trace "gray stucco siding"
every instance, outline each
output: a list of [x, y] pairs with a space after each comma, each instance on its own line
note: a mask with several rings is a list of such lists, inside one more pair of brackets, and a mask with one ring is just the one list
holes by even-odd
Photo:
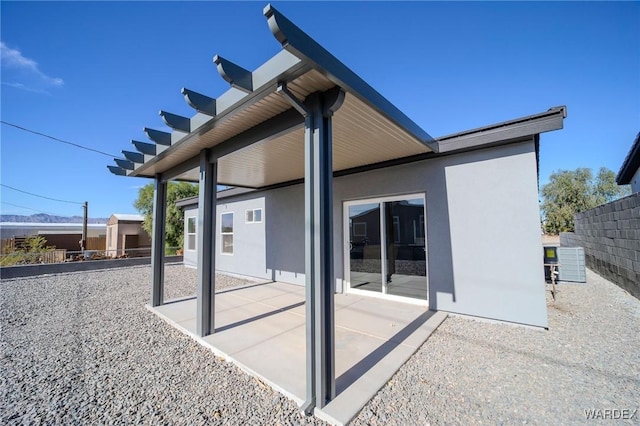
[[[244, 196], [244, 200], [235, 198], [231, 203], [223, 199], [218, 202], [216, 209], [217, 221], [215, 254], [217, 271], [243, 275], [257, 278], [272, 279], [272, 275], [266, 268], [266, 259], [265, 226], [267, 214], [265, 207], [265, 198], [254, 193], [250, 197]], [[189, 250], [187, 238], [188, 217], [195, 217], [197, 222], [198, 210], [196, 205], [184, 208], [184, 265], [190, 267], [197, 267], [197, 250]], [[233, 213], [233, 254], [222, 253], [221, 217], [222, 213]], [[261, 209], [261, 222], [246, 223], [246, 210]]]
[[545, 327], [547, 323], [544, 278], [542, 265], [535, 146], [531, 141], [464, 153], [342, 177], [334, 181], [334, 253], [336, 279], [344, 279], [342, 212], [342, 201], [381, 196], [420, 193], [426, 193], [426, 218], [427, 261], [429, 289], [429, 304], [432, 309]]
[[[345, 285], [343, 211], [343, 202], [353, 200], [409, 194], [424, 194], [426, 201], [427, 270], [430, 308], [439, 310], [543, 327], [547, 326], [544, 272], [542, 267], [535, 145], [533, 139], [529, 141], [445, 156], [336, 178], [333, 187], [334, 264], [336, 291], [341, 293]], [[238, 212], [234, 217], [234, 257], [220, 255], [218, 244], [216, 270], [304, 285], [304, 185], [295, 185], [272, 190], [247, 194], [219, 201], [217, 216], [226, 211]], [[258, 227], [250, 230], [244, 224], [244, 209], [260, 205], [264, 207], [261, 240]], [[216, 235], [220, 244], [219, 228]], [[185, 251], [185, 265], [188, 258]]]
[[[216, 211], [218, 227], [216, 231], [216, 270], [229, 273], [240, 274], [252, 277], [271, 279], [266, 270], [265, 235], [265, 222], [270, 212], [265, 211], [265, 197], [261, 195], [254, 195], [253, 197], [229, 202], [223, 199], [218, 202]], [[222, 253], [222, 239], [220, 226], [222, 222], [220, 218], [224, 213], [233, 213], [233, 254]], [[246, 210], [262, 209], [262, 221], [255, 223], [247, 223], [245, 219]]]

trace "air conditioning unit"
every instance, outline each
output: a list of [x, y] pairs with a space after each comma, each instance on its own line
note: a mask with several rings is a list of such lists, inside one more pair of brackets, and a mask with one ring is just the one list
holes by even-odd
[[557, 247], [557, 256], [559, 265], [558, 270], [559, 274], [558, 281], [562, 281], [584, 283], [586, 282], [586, 276], [585, 261], [584, 248], [580, 247]]

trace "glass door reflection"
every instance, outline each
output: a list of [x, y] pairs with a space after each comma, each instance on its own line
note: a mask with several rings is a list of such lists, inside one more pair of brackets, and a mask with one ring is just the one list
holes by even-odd
[[378, 292], [383, 292], [381, 252], [380, 202], [350, 206], [348, 211], [349, 219], [350, 281], [350, 287], [354, 289]]
[[383, 202], [384, 210], [383, 214], [384, 222], [385, 249], [384, 251], [385, 293], [398, 296], [427, 299], [426, 270], [426, 256], [424, 210], [424, 200], [420, 198]]

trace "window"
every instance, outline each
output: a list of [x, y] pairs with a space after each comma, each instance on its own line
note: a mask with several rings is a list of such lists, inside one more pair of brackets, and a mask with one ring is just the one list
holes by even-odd
[[221, 218], [221, 254], [233, 254], [233, 213], [231, 212], [229, 213], [222, 213]]
[[356, 237], [366, 237], [367, 235], [367, 226], [366, 222], [355, 222], [353, 225], [353, 236]]
[[393, 221], [394, 239], [394, 243], [400, 243], [400, 220], [399, 216], [393, 216]]
[[262, 209], [255, 209], [251, 210], [246, 210], [246, 223], [260, 223], [262, 220]]
[[196, 217], [189, 217], [187, 220], [187, 250], [196, 250]]

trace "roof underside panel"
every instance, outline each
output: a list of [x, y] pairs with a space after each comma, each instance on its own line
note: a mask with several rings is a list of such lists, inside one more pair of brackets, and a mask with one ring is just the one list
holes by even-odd
[[[284, 49], [252, 72], [217, 55], [213, 58], [220, 76], [232, 85], [230, 89], [216, 99], [185, 88], [181, 91], [187, 103], [198, 112], [190, 118], [163, 111], [159, 113], [172, 133], [146, 129], [147, 135], [156, 144], [134, 143], [139, 152], [124, 162], [120, 160], [108, 168], [115, 174], [146, 177], [160, 176], [164, 180], [177, 179], [197, 181], [198, 157], [206, 149], [209, 161], [218, 161], [218, 182], [239, 186], [262, 187], [304, 178], [304, 144], [303, 117], [295, 112], [304, 110], [289, 95], [302, 102], [312, 93], [325, 92], [339, 86], [346, 94], [344, 103], [333, 116], [333, 166], [337, 171], [437, 150], [437, 146], [429, 135], [353, 72], [269, 4], [264, 11], [270, 31]], [[286, 93], [278, 89], [286, 86]]]
[[[333, 117], [333, 167], [337, 171], [431, 151], [426, 145], [391, 122], [355, 96], [347, 93], [343, 104]], [[256, 143], [219, 159], [218, 181], [230, 185], [254, 187], [262, 187], [304, 178], [304, 129], [297, 129], [272, 139]], [[273, 92], [209, 131], [192, 139], [179, 150], [167, 154], [164, 158], [144, 171], [149, 176], [164, 169], [165, 164], [173, 164], [197, 156], [202, 149], [216, 146], [248, 128], [262, 123], [291, 108], [291, 104], [280, 94]], [[333, 88], [334, 84], [317, 71], [311, 70], [289, 83], [286, 87], [301, 101], [313, 92], [322, 92]], [[198, 181], [198, 174], [196, 169], [180, 174], [179, 179]]]
[[[333, 121], [333, 169], [337, 171], [428, 152], [428, 147], [378, 115], [371, 108], [355, 97], [347, 94], [344, 103], [334, 116]], [[304, 129], [297, 129], [286, 134], [268, 141], [259, 143], [225, 156], [219, 160], [218, 181], [230, 185], [257, 187], [262, 187], [304, 178]], [[181, 175], [183, 179], [197, 179], [198, 174], [196, 170]]]

